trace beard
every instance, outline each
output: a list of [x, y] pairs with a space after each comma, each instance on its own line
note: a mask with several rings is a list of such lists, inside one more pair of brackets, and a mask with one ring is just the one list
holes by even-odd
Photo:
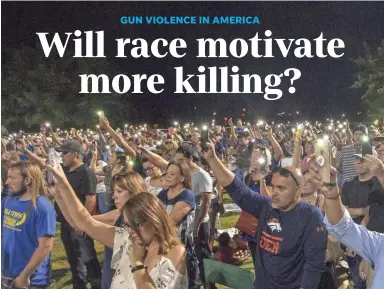
[[17, 191], [13, 192], [11, 191], [12, 196], [17, 197], [19, 197], [23, 195], [27, 192], [27, 186], [24, 184], [22, 184], [21, 188]]

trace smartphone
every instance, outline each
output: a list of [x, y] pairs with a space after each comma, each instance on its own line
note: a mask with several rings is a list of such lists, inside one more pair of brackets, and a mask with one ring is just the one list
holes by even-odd
[[326, 183], [330, 183], [330, 170], [331, 166], [330, 151], [330, 145], [329, 140], [322, 139], [318, 139], [315, 144], [316, 165], [319, 169], [319, 173], [322, 177], [322, 181]]
[[104, 111], [99, 111], [98, 113], [100, 121], [101, 119], [102, 121], [105, 117]]
[[372, 145], [372, 141], [368, 136], [364, 136], [366, 137], [363, 137], [362, 146], [362, 154], [363, 156], [368, 154], [372, 155], [373, 153]]
[[[51, 166], [55, 166], [56, 163], [55, 150], [53, 147], [50, 147], [48, 150], [48, 164]], [[54, 183], [54, 178], [53, 174], [49, 169], [47, 172], [47, 182], [49, 185], [53, 185]]]
[[209, 132], [208, 127], [209, 126], [205, 125], [202, 127], [201, 134], [201, 146], [204, 150], [208, 150], [207, 149], [206, 143], [209, 142]]

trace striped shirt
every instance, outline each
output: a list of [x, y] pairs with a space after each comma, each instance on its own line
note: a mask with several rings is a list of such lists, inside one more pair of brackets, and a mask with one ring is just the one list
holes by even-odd
[[344, 146], [343, 145], [342, 150], [337, 153], [337, 160], [339, 164], [339, 172], [341, 176], [341, 185], [342, 185], [347, 181], [352, 179], [356, 176], [358, 175], [355, 169], [354, 164], [355, 157], [352, 155], [361, 153], [361, 148], [357, 148], [353, 143], [352, 145]]

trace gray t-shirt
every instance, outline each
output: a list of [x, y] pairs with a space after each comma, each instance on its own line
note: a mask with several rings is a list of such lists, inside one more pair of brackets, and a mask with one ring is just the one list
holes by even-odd
[[[195, 196], [196, 202], [196, 211], [195, 216], [197, 217], [201, 208], [202, 204], [202, 199], [203, 193], [212, 193], [213, 189], [212, 179], [208, 172], [199, 167], [195, 172], [191, 173], [192, 179], [192, 190]], [[205, 223], [209, 221], [209, 214], [208, 214], [204, 217], [203, 222]]]

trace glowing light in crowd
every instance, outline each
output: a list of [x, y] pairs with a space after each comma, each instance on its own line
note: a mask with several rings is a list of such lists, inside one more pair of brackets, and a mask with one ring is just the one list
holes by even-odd
[[296, 114], [299, 115], [299, 111], [296, 111]]
[[292, 128], [292, 131], [293, 133], [297, 131], [296, 130], [295, 128]]
[[259, 158], [258, 160], [259, 164], [264, 164], [265, 163], [265, 159], [263, 158]]
[[376, 125], [378, 125], [378, 120], [375, 120], [374, 123]]
[[342, 124], [339, 124], [338, 127], [339, 128], [341, 129], [343, 126]]
[[128, 127], [128, 124], [125, 124], [124, 126], [125, 128]]
[[44, 125], [46, 125], [46, 127], [50, 127], [50, 123], [48, 122]]
[[98, 130], [100, 127], [100, 125], [95, 126], [97, 127]]
[[203, 130], [207, 130], [209, 128], [205, 125], [203, 125], [202, 128]]
[[157, 144], [158, 146], [161, 145], [161, 141], [157, 141]]
[[177, 120], [176, 122], [175, 120], [174, 125], [177, 126], [178, 124]]
[[298, 124], [297, 127], [298, 130], [300, 130], [304, 127], [303, 126], [302, 124]]
[[365, 135], [364, 134], [363, 138], [362, 138], [364, 142], [368, 142], [369, 141], [369, 137]]
[[343, 128], [342, 133], [345, 133], [346, 131], [346, 129], [344, 129]]
[[216, 113], [216, 112], [214, 112], [213, 114], [215, 117]]
[[329, 136], [328, 135], [324, 135], [323, 139], [326, 141], [330, 140], [329, 139]]
[[110, 146], [108, 145], [105, 147], [108, 151], [110, 148]]
[[[319, 139], [318, 142], [319, 145], [323, 145], [324, 144], [324, 140], [323, 139]], [[325, 139], [325, 136], [324, 137]]]
[[195, 127], [194, 130], [197, 131], [198, 129], [199, 128]]

